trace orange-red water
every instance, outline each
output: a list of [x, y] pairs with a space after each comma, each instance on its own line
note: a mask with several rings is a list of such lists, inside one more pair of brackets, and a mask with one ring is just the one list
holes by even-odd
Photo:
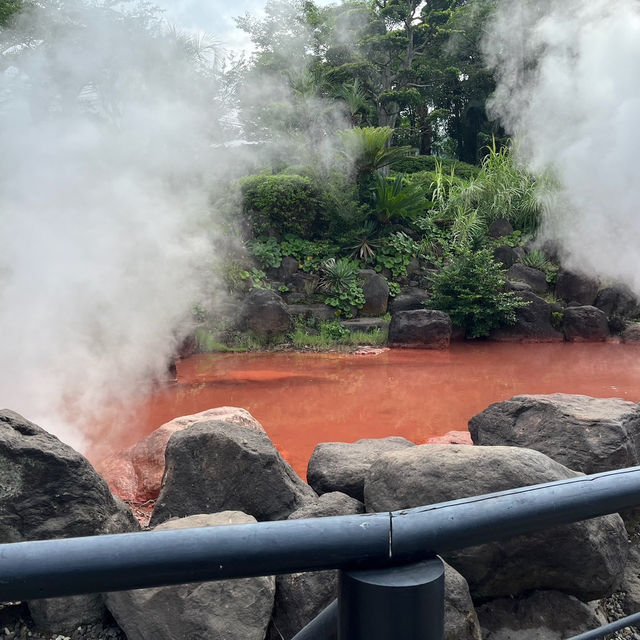
[[417, 443], [453, 430], [465, 430], [469, 419], [492, 403], [523, 393], [578, 393], [601, 397], [618, 397], [637, 402], [640, 397], [640, 348], [621, 344], [532, 344], [465, 343], [452, 345], [448, 351], [390, 350], [378, 355], [304, 354], [291, 353], [198, 355], [178, 363], [178, 381], [141, 400], [127, 420], [127, 430], [115, 422], [101, 425], [88, 456], [95, 461], [106, 454], [129, 446], [172, 418], [224, 405], [246, 408], [260, 421], [280, 451], [304, 478], [310, 454], [317, 443], [328, 441], [353, 441], [360, 438], [402, 435]]

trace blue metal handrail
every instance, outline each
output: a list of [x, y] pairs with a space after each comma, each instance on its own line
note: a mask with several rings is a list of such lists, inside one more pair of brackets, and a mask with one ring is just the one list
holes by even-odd
[[405, 565], [427, 559], [441, 553], [616, 512], [640, 505], [640, 467], [633, 467], [394, 512], [225, 526], [0, 544], [0, 601], [24, 600], [213, 580], [331, 569], [347, 570]]

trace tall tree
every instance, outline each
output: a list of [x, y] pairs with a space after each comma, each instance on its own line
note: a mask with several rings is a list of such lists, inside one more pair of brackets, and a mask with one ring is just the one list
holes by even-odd
[[0, 27], [7, 25], [9, 21], [14, 15], [18, 13], [22, 6], [22, 0], [0, 0]]

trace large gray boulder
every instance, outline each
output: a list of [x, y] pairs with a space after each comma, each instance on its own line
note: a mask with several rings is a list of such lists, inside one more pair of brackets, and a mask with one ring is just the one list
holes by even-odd
[[500, 218], [491, 223], [488, 231], [488, 235], [492, 238], [498, 238], [506, 236], [512, 234], [514, 230], [512, 225], [509, 220], [504, 218]]
[[555, 290], [556, 296], [568, 302], [578, 303], [580, 305], [593, 305], [599, 290], [599, 283], [592, 278], [580, 273], [570, 271], [565, 269], [561, 269], [558, 274]]
[[602, 612], [593, 605], [584, 603], [572, 596], [555, 591], [534, 591], [533, 593], [517, 598], [507, 598], [490, 601], [476, 608], [482, 629], [483, 640], [563, 640], [588, 630], [598, 628], [607, 622]]
[[362, 439], [352, 443], [334, 442], [317, 444], [308, 463], [307, 478], [310, 486], [319, 494], [337, 491], [342, 492], [360, 501], [364, 501], [364, 490], [365, 478], [372, 464], [382, 455], [389, 452], [415, 446], [412, 442], [401, 437], [390, 437], [382, 439]]
[[[520, 594], [533, 589], [553, 589], [565, 592], [587, 601], [604, 596], [614, 591], [622, 576], [627, 553], [627, 534], [621, 518], [616, 514], [541, 531], [527, 535], [447, 553], [444, 558], [467, 579], [473, 598], [496, 598]], [[371, 467], [365, 485], [365, 503], [368, 511], [387, 511], [437, 503], [519, 487], [571, 478], [579, 475], [537, 451], [512, 447], [475, 447], [460, 445], [423, 445], [382, 455]]]
[[390, 301], [389, 309], [392, 315], [400, 311], [417, 310], [425, 308], [425, 302], [428, 298], [428, 292], [424, 289], [412, 287], [404, 290]]
[[605, 313], [599, 309], [593, 306], [577, 306], [565, 308], [562, 326], [566, 340], [574, 342], [587, 341], [604, 341], [610, 335], [608, 321]]
[[599, 291], [593, 305], [599, 308], [609, 317], [613, 316], [624, 317], [633, 316], [638, 310], [639, 306], [637, 298], [631, 290], [625, 285], [615, 285], [606, 287]]
[[[275, 581], [273, 576], [269, 576], [151, 588], [106, 594], [107, 605], [118, 624], [125, 632], [128, 640], [174, 640], [180, 638], [192, 640], [209, 640], [216, 638], [227, 640], [264, 640], [274, 601]], [[227, 512], [206, 515], [202, 514], [170, 521], [158, 526], [155, 530], [165, 530], [207, 526], [235, 525], [256, 522], [253, 518], [241, 512]]]
[[[268, 640], [289, 640], [334, 600], [338, 594], [338, 577], [336, 571], [324, 571], [320, 572], [287, 574], [276, 578], [276, 594], [274, 610], [268, 636]], [[466, 580], [450, 566], [445, 563], [445, 640], [480, 640], [480, 629]], [[317, 501], [291, 514], [290, 519], [357, 514], [365, 511], [362, 503], [339, 492], [334, 492], [321, 495]]]
[[547, 291], [548, 287], [545, 273], [541, 270], [519, 263], [512, 265], [508, 270], [507, 275], [508, 281], [516, 281], [523, 282], [530, 286], [533, 291], [538, 294], [543, 294]]
[[[272, 640], [290, 639], [323, 610], [337, 597], [337, 586], [338, 578], [337, 571], [318, 571], [320, 572], [296, 573], [283, 575], [276, 577], [276, 598], [268, 638]], [[340, 492], [325, 493], [315, 501], [292, 513], [288, 519], [304, 519], [364, 513], [364, 504]]]
[[284, 333], [291, 328], [291, 317], [282, 298], [273, 291], [264, 289], [253, 289], [245, 298], [238, 324], [240, 330], [248, 330], [264, 336], [271, 336]]
[[[84, 457], [43, 429], [10, 410], [1, 410], [0, 415], [0, 543], [86, 536], [136, 531], [140, 528], [127, 506], [111, 494], [106, 483]], [[40, 628], [69, 632], [75, 627], [101, 619], [105, 613], [101, 595], [89, 595], [70, 598], [58, 598], [32, 601], [29, 605], [34, 620]]]
[[503, 327], [493, 332], [490, 336], [492, 340], [508, 342], [560, 342], [564, 340], [563, 334], [552, 325], [552, 307], [544, 300], [530, 291], [518, 291], [517, 296], [529, 304], [515, 310], [516, 320], [515, 325]]
[[368, 269], [360, 270], [360, 279], [362, 283], [362, 289], [365, 300], [364, 304], [359, 313], [363, 316], [378, 316], [386, 313], [388, 304], [389, 294], [389, 287], [386, 278], [372, 270]]
[[499, 445], [525, 447], [539, 451], [573, 470], [589, 474], [638, 465], [639, 461], [638, 445], [640, 441], [640, 410], [637, 404], [616, 398], [595, 398], [583, 395], [554, 394], [550, 395], [519, 395], [505, 401], [492, 404], [469, 421], [469, 431], [475, 445], [494, 446]]
[[152, 526], [171, 518], [183, 517], [200, 513], [215, 513], [229, 510], [242, 511], [262, 521], [285, 519], [292, 512], [316, 498], [314, 491], [299, 478], [283, 458], [263, 431], [221, 421], [211, 421], [198, 423], [171, 436], [166, 449], [165, 475], [151, 521]]
[[421, 309], [419, 310], [401, 311], [393, 314], [389, 328], [388, 340], [390, 345], [400, 347], [407, 347], [433, 349], [445, 349], [449, 347], [452, 331], [451, 320], [447, 314], [441, 311]]

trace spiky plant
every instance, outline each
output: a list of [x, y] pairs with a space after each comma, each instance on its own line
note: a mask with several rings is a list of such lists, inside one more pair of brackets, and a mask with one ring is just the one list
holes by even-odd
[[422, 185], [415, 183], [404, 184], [403, 176], [399, 175], [392, 179], [388, 179], [376, 172], [373, 194], [373, 202], [377, 219], [380, 223], [388, 224], [395, 219], [414, 219], [425, 212], [427, 208], [427, 202]]
[[380, 169], [389, 165], [399, 158], [410, 155], [414, 150], [409, 146], [391, 147], [387, 146], [393, 132], [392, 127], [355, 127], [353, 128], [338, 132], [345, 154], [356, 165], [357, 173], [362, 174]]
[[546, 256], [542, 250], [537, 249], [530, 252], [522, 258], [521, 262], [525, 265], [545, 272], [551, 269], [554, 265]]

